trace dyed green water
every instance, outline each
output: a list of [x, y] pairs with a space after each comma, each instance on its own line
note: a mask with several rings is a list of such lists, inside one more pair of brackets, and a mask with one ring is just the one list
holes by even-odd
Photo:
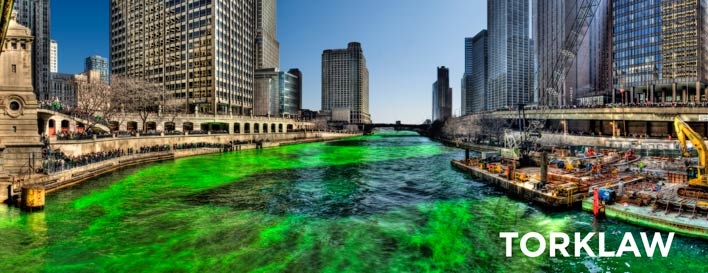
[[610, 233], [610, 246], [616, 248], [624, 231], [637, 232], [648, 230], [615, 222], [594, 223], [591, 215], [582, 212], [546, 213], [520, 202], [507, 199], [492, 189], [450, 169], [449, 160], [463, 156], [460, 152], [409, 134], [388, 133], [333, 142], [197, 157], [127, 169], [48, 196], [46, 211], [27, 215], [0, 205], [0, 272], [200, 272], [207, 271], [230, 272], [605, 272], [708, 272], [708, 243], [699, 240], [676, 238], [669, 258], [511, 258], [505, 258], [503, 241], [498, 238], [500, 231], [575, 232], [604, 231]]

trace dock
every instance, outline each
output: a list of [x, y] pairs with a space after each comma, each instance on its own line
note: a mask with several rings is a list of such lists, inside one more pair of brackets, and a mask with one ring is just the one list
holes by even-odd
[[[668, 232], [674, 232], [683, 236], [694, 237], [708, 240], [708, 218], [700, 216], [696, 217], [683, 213], [670, 210], [667, 211], [660, 208], [649, 206], [637, 206], [617, 203], [605, 206], [605, 213], [606, 217], [636, 225], [655, 229]], [[588, 198], [582, 201], [582, 210], [593, 212], [593, 202], [592, 198]]]
[[483, 169], [465, 164], [464, 161], [452, 160], [451, 165], [455, 168], [471, 175], [477, 179], [486, 183], [497, 187], [509, 195], [513, 197], [519, 198], [525, 201], [538, 204], [546, 208], [562, 210], [570, 209], [578, 207], [582, 201], [587, 197], [587, 192], [581, 192], [569, 193], [566, 195], [558, 195], [538, 187], [539, 182], [531, 180], [525, 182], [508, 179], [498, 174], [495, 174]]

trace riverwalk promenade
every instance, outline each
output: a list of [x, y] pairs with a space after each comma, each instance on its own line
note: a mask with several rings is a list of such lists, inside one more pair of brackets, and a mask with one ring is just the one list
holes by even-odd
[[[359, 134], [351, 132], [317, 131], [301, 131], [295, 132], [272, 134], [257, 134], [241, 135], [227, 134], [139, 136], [123, 138], [116, 137], [96, 139], [55, 141], [48, 143], [47, 148], [54, 153], [62, 153], [61, 166], [48, 166], [45, 162], [51, 162], [55, 164], [56, 160], [45, 160], [44, 166], [38, 167], [30, 174], [17, 177], [11, 177], [9, 181], [0, 181], [0, 202], [5, 201], [13, 195], [19, 194], [22, 187], [40, 187], [49, 192], [71, 186], [125, 167], [192, 156], [224, 152], [266, 148], [305, 143], [331, 140], [355, 136]], [[80, 164], [65, 159], [81, 158]], [[85, 155], [90, 155], [88, 162]]]

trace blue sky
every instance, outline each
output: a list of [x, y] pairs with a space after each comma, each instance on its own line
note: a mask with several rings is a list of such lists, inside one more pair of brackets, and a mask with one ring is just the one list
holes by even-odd
[[[375, 122], [392, 122], [399, 120], [408, 123], [420, 123], [431, 116], [431, 87], [436, 78], [436, 67], [444, 65], [451, 68], [451, 83], [454, 95], [453, 109], [460, 111], [460, 81], [464, 67], [464, 37], [471, 37], [486, 26], [486, 1], [480, 0], [323, 0], [278, 0], [278, 37], [281, 47], [281, 71], [296, 67], [301, 69], [304, 75], [304, 108], [319, 109], [321, 105], [321, 54], [324, 49], [343, 48], [351, 41], [361, 42], [366, 56], [370, 75], [370, 105], [372, 117]], [[83, 58], [96, 54], [107, 57], [109, 40], [108, 0], [60, 0], [52, 2], [52, 38], [59, 42], [59, 72], [75, 73], [83, 71]]]

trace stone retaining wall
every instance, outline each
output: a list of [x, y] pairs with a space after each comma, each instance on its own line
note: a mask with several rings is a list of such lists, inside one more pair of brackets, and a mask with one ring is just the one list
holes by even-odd
[[324, 132], [295, 132], [291, 133], [263, 134], [230, 134], [208, 135], [190, 135], [168, 136], [125, 137], [117, 138], [109, 138], [93, 140], [63, 141], [55, 141], [49, 146], [54, 150], [60, 150], [70, 156], [77, 156], [97, 152], [101, 152], [129, 148], [138, 149], [143, 146], [168, 145], [172, 146], [176, 144], [205, 142], [203, 143], [218, 143], [225, 144], [231, 141], [251, 142], [264, 141], [264, 147], [270, 147], [270, 143], [296, 141], [304, 139], [321, 138], [324, 140], [343, 137], [352, 135]]

